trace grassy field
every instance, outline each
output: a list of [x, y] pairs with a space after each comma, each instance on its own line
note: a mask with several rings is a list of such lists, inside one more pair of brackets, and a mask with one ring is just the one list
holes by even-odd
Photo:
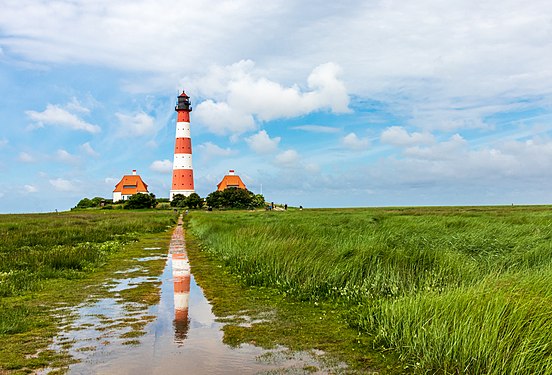
[[[90, 298], [91, 294], [105, 293], [103, 285], [113, 277], [115, 271], [125, 268], [134, 257], [154, 254], [143, 250], [143, 246], [162, 246], [165, 253], [170, 235], [169, 229], [175, 224], [175, 215], [169, 211], [111, 211], [90, 210], [51, 214], [0, 215], [0, 373], [7, 371], [26, 373], [33, 369], [66, 363], [69, 359], [46, 348], [57, 332], [61, 313], [60, 308], [76, 305]], [[125, 296], [128, 300], [146, 301], [150, 299], [154, 303], [158, 298], [159, 290], [138, 290], [143, 294]], [[164, 262], [159, 260], [152, 268], [154, 273], [160, 273]]]
[[542, 374], [552, 373], [552, 237], [552, 207], [535, 206], [531, 207], [492, 207], [289, 210], [285, 212], [196, 212], [189, 219], [189, 228], [208, 254], [219, 259], [247, 285], [273, 288], [293, 300], [321, 303], [332, 302], [350, 326], [358, 329], [363, 338], [369, 338], [372, 351], [394, 354], [405, 372], [429, 373]]

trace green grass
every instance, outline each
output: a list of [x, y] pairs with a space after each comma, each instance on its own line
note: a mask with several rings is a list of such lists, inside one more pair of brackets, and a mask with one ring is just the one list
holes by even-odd
[[0, 215], [0, 297], [5, 297], [23, 294], [41, 289], [44, 280], [55, 278], [73, 279], [78, 278], [104, 264], [109, 255], [120, 250], [124, 244], [137, 239], [144, 233], [157, 233], [166, 230], [173, 222], [172, 216], [166, 212], [154, 211], [132, 212], [109, 212], [92, 210], [88, 212], [81, 211], [52, 214], [13, 215]]
[[[0, 215], [0, 372], [27, 373], [42, 367], [65, 367], [71, 360], [65, 352], [57, 353], [46, 349], [58, 331], [63, 316], [70, 313], [70, 309], [59, 310], [109, 293], [104, 282], [114, 277], [115, 272], [135, 267], [137, 262], [134, 258], [156, 255], [155, 251], [145, 251], [144, 247], [160, 247], [159, 253], [165, 253], [170, 235], [168, 229], [174, 227], [175, 215], [168, 211], [125, 211], [109, 212], [97, 210], [89, 210], [54, 214]], [[158, 302], [159, 296], [159, 286], [155, 283], [149, 283], [121, 295], [120, 299], [147, 305]], [[161, 261], [141, 262], [142, 272], [159, 275], [165, 263]], [[141, 326], [132, 331], [141, 331]]]
[[550, 304], [552, 273], [552, 208], [544, 206], [524, 207], [391, 208], [375, 209], [310, 210], [281, 212], [224, 212], [192, 213], [188, 225], [210, 255], [217, 258], [246, 285], [269, 287], [294, 300], [336, 303], [349, 324], [372, 341], [373, 349], [382, 353], [393, 351], [405, 372], [432, 373], [552, 373], [552, 320]]

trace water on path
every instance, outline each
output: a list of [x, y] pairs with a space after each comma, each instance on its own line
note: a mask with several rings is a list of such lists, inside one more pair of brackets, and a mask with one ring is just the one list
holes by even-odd
[[[191, 274], [186, 252], [181, 221], [173, 233], [165, 269], [158, 279], [136, 277], [119, 280], [109, 285], [114, 292], [134, 287], [142, 282], [161, 281], [161, 296], [159, 304], [145, 309], [138, 304], [122, 303], [116, 298], [102, 298], [93, 303], [81, 306], [76, 311], [77, 317], [65, 328], [56, 341], [58, 347], [68, 347], [69, 353], [79, 361], [69, 367], [69, 374], [234, 374], [281, 373], [313, 373], [313, 369], [325, 368], [316, 358], [323, 353], [292, 353], [284, 348], [268, 350], [249, 345], [232, 348], [223, 343], [222, 323], [218, 322], [208, 302]], [[144, 325], [145, 335], [132, 337], [131, 324]]]

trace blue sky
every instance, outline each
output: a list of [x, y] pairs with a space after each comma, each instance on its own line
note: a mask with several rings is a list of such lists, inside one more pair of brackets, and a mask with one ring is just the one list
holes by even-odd
[[175, 129], [174, 102], [183, 88], [192, 99], [191, 125], [196, 192], [205, 197], [231, 168], [236, 170], [250, 189], [272, 201], [308, 207], [421, 205], [550, 204], [552, 173], [552, 4], [547, 1], [476, 1], [448, 2], [425, 0], [407, 3], [400, 1], [343, 1], [336, 3], [285, 0], [262, 3], [253, 1], [85, 0], [0, 0], [0, 213], [68, 210], [84, 197], [110, 197], [118, 179], [136, 169], [157, 197], [169, 196]]

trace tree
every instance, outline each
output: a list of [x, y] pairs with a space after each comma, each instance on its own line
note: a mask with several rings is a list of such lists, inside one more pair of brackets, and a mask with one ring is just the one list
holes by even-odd
[[101, 197], [95, 197], [91, 199], [91, 203], [92, 202], [94, 207], [100, 207], [102, 201], [105, 201], [105, 199]]
[[247, 189], [233, 188], [228, 188], [222, 191], [215, 191], [209, 194], [206, 199], [207, 205], [216, 208], [241, 208], [262, 207], [264, 204], [264, 197], [261, 195], [256, 195]]
[[247, 208], [251, 206], [253, 198], [253, 193], [245, 189], [228, 188], [223, 190], [222, 194], [224, 206], [230, 208]]
[[206, 197], [206, 201], [207, 205], [211, 207], [218, 208], [222, 206], [222, 192], [217, 190], [211, 193]]
[[263, 195], [259, 194], [256, 194], [253, 198], [252, 204], [253, 206], [258, 208], [260, 207], [264, 207], [266, 203]]
[[197, 208], [201, 206], [203, 202], [203, 200], [198, 194], [194, 193], [192, 193], [185, 199], [185, 203], [187, 207], [192, 208]]
[[184, 195], [180, 194], [176, 194], [175, 196], [174, 194], [172, 201], [170, 202], [170, 206], [173, 207], [184, 207], [186, 198]]
[[138, 193], [131, 196], [126, 202], [124, 208], [127, 209], [134, 209], [153, 208], [158, 204], [153, 193], [148, 194]]
[[78, 208], [87, 208], [94, 207], [94, 203], [89, 199], [88, 198], [84, 198], [80, 200], [76, 206]]

